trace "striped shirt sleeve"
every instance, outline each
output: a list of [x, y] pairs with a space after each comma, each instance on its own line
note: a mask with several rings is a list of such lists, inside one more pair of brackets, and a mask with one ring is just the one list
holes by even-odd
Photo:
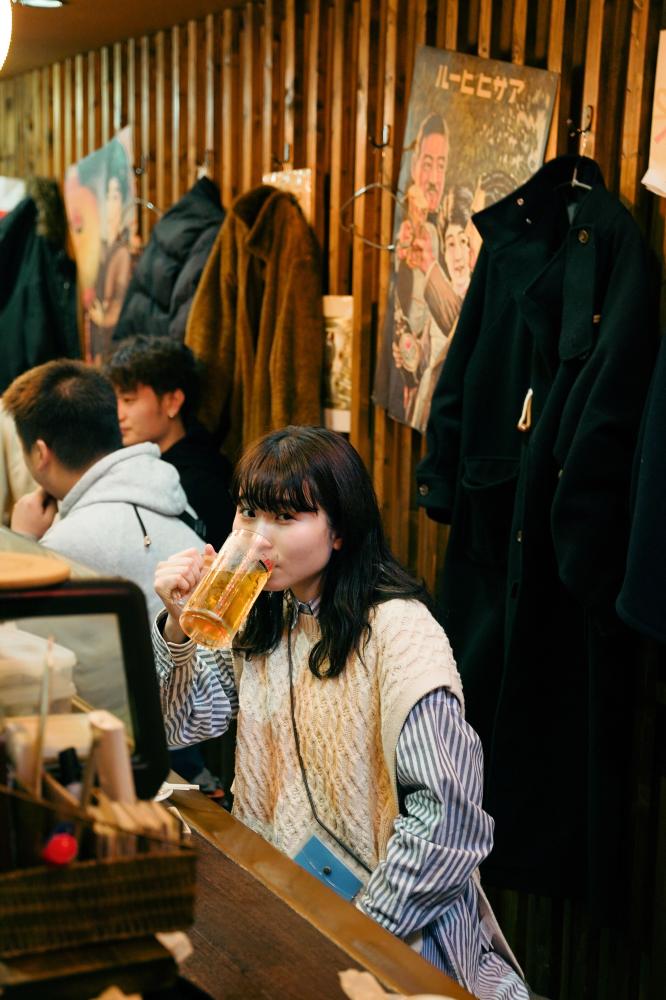
[[156, 617], [152, 632], [152, 643], [160, 691], [161, 704], [168, 746], [173, 747], [184, 746], [222, 734], [238, 711], [238, 699], [230, 650], [214, 650], [199, 646], [190, 640], [182, 644], [168, 643], [161, 634], [167, 614], [164, 610]]
[[360, 900], [361, 908], [398, 937], [407, 937], [440, 918], [467, 889], [471, 875], [492, 848], [493, 820], [482, 808], [483, 762], [480, 742], [474, 730], [465, 722], [457, 699], [443, 687], [422, 698], [410, 713], [403, 727], [397, 746], [397, 780], [403, 792], [406, 815], [400, 815], [396, 820], [385, 858], [373, 873]]

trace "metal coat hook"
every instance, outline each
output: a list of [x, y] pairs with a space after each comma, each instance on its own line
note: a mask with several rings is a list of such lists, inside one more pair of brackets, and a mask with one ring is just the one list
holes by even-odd
[[210, 149], [206, 149], [201, 163], [197, 165], [196, 174], [197, 172], [197, 179], [201, 179], [203, 177], [210, 177], [212, 164], [214, 157], [214, 150]]
[[154, 203], [147, 199], [139, 197], [135, 197], [134, 201], [136, 205], [142, 206], [153, 212], [158, 216], [161, 217], [163, 213]]
[[583, 111], [582, 122], [580, 127], [575, 127], [574, 121], [570, 118], [565, 121], [569, 130], [569, 138], [582, 137], [582, 147], [580, 155], [584, 155], [588, 137], [592, 127], [593, 113], [593, 105], [586, 105]]
[[383, 124], [381, 140], [379, 141], [370, 136], [369, 135], [368, 140], [375, 150], [382, 150], [390, 145], [390, 125]]
[[146, 156], [143, 154], [141, 154], [139, 164], [134, 166], [133, 170], [136, 176], [139, 177], [146, 173]]
[[400, 196], [402, 192], [394, 190], [380, 181], [376, 181], [363, 186], [353, 193], [349, 199], [340, 207], [340, 227], [358, 238], [367, 245], [377, 249], [391, 251], [395, 250], [396, 243], [382, 244], [378, 243], [370, 239], [359, 232], [353, 222], [345, 222], [344, 218], [344, 214], [347, 208], [356, 200], [370, 191], [378, 189], [387, 193], [391, 196], [396, 203], [400, 204]]
[[272, 157], [273, 162], [278, 168], [282, 169], [291, 163], [291, 144], [287, 142], [283, 148], [283, 159], [279, 159], [274, 153]]

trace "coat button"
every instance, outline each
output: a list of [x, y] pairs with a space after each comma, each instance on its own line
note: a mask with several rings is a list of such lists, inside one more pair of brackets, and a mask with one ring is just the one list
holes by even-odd
[[590, 236], [589, 231], [585, 229], [581, 229], [578, 233], [578, 241], [584, 245], [588, 243]]
[[516, 533], [516, 540], [518, 543], [522, 542], [523, 538], [523, 533], [522, 529], [519, 529]]
[[518, 197], [516, 200], [516, 204], [519, 206], [523, 206], [524, 204], [524, 198], [522, 197]]
[[423, 483], [418, 486], [418, 491], [421, 496], [427, 496], [429, 493], [429, 485]]

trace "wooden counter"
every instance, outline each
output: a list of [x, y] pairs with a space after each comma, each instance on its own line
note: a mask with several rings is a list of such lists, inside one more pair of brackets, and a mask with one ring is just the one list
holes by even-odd
[[371, 971], [387, 990], [401, 994], [437, 994], [458, 1000], [472, 996], [401, 942], [208, 799], [196, 792], [179, 792], [171, 798], [193, 830], [198, 857], [196, 920], [189, 933], [195, 952], [180, 972], [218, 1000], [344, 1000], [337, 973], [351, 967]]

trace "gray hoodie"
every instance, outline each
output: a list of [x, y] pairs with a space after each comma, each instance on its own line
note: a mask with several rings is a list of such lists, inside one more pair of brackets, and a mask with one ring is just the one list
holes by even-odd
[[[59, 504], [59, 517], [41, 539], [43, 545], [67, 557], [74, 559], [107, 576], [120, 576], [135, 582], [144, 591], [151, 619], [162, 605], [153, 588], [154, 571], [158, 562], [181, 550], [192, 547], [202, 550], [204, 543], [194, 531], [178, 518], [185, 509], [191, 514], [176, 468], [161, 459], [158, 446], [149, 442], [117, 450], [107, 455], [89, 468]], [[151, 545], [144, 545], [144, 533], [132, 504], [136, 505]]]

